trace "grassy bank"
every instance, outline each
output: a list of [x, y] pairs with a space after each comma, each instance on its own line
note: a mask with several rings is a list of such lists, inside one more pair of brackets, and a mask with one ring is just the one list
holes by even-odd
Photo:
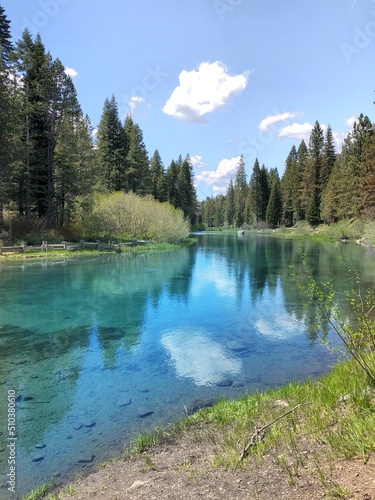
[[161, 252], [172, 251], [187, 246], [193, 245], [196, 243], [196, 239], [192, 238], [189, 238], [179, 243], [142, 242], [135, 242], [131, 245], [125, 245], [109, 250], [86, 249], [78, 250], [59, 250], [37, 251], [28, 251], [25, 253], [20, 252], [4, 253], [0, 256], [0, 262], [16, 261], [45, 260], [55, 260], [93, 257], [108, 253], [118, 253], [125, 254], [151, 252]]
[[[249, 233], [269, 235], [278, 237], [297, 238], [312, 238], [321, 240], [344, 241], [360, 241], [363, 245], [375, 246], [375, 222], [366, 222], [359, 219], [353, 219], [349, 220], [344, 220], [337, 223], [328, 225], [322, 224], [314, 228], [304, 221], [300, 221], [294, 227], [286, 227], [284, 226], [274, 229], [250, 226], [245, 228], [245, 233]], [[236, 234], [238, 230], [224, 227], [218, 228], [210, 228], [206, 231], [213, 232], [219, 232], [223, 234]]]
[[[281, 471], [289, 485], [293, 486], [303, 471], [318, 479], [329, 498], [349, 498], [349, 492], [334, 479], [332, 473], [334, 463], [338, 460], [349, 460], [356, 456], [364, 465], [375, 450], [375, 392], [364, 374], [354, 362], [339, 362], [325, 377], [313, 381], [309, 380], [301, 384], [290, 383], [276, 390], [242, 396], [238, 401], [220, 400], [211, 408], [206, 408], [167, 427], [159, 428], [137, 437], [130, 448], [117, 461], [131, 462], [136, 456], [142, 457], [145, 472], [153, 467], [153, 451], [162, 443], [176, 442], [187, 437], [192, 449], [195, 443], [208, 441], [214, 445], [215, 453], [207, 458], [209, 470], [221, 469], [233, 471], [243, 470], [250, 475], [261, 468], [264, 461], [269, 460]], [[35, 500], [39, 498], [58, 500], [74, 494], [77, 485], [73, 482], [59, 490], [49, 490], [45, 485], [25, 496], [23, 500]], [[189, 472], [189, 457], [192, 450], [187, 447], [185, 469]], [[110, 475], [111, 463], [102, 464]]]

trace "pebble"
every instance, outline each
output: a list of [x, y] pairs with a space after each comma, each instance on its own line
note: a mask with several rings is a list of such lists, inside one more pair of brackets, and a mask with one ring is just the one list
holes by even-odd
[[97, 423], [93, 420], [85, 422], [81, 425], [83, 425], [83, 427], [87, 428], [91, 428], [95, 426], [96, 424]]
[[92, 463], [95, 457], [95, 455], [92, 455], [91, 458], [87, 458], [81, 459], [76, 462], [79, 464], [87, 464]]
[[116, 402], [116, 406], [118, 407], [122, 407], [129, 406], [132, 402], [131, 398], [126, 400], [120, 400]]
[[35, 463], [41, 462], [44, 458], [44, 456], [40, 455], [35, 455], [32, 460], [32, 462], [37, 462]]
[[145, 418], [153, 414], [155, 412], [152, 410], [142, 408], [139, 410], [138, 417], [141, 418]]
[[215, 399], [211, 398], [209, 399], [198, 399], [194, 401], [188, 406], [187, 411], [188, 415], [191, 415], [195, 413], [201, 409], [211, 407], [215, 404]]
[[224, 379], [220, 381], [216, 384], [216, 385], [220, 387], [228, 387], [233, 385], [233, 381], [229, 379]]

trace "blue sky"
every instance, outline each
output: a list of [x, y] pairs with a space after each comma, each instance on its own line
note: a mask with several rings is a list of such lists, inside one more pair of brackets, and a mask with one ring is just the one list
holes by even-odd
[[239, 157], [243, 153], [249, 180], [256, 157], [269, 168], [277, 167], [282, 176], [286, 158], [293, 144], [299, 145], [302, 138], [308, 138], [312, 126], [317, 119], [323, 126], [331, 125], [338, 144], [349, 130], [354, 119], [361, 113], [367, 114], [374, 122], [375, 78], [375, 0], [283, 0], [148, 0], [0, 0], [12, 25], [12, 33], [17, 40], [26, 26], [35, 35], [39, 32], [46, 47], [54, 59], [59, 58], [73, 77], [84, 113], [88, 114], [94, 127], [98, 126], [105, 98], [115, 94], [122, 120], [129, 111], [143, 131], [145, 144], [150, 155], [158, 148], [166, 168], [172, 160], [189, 153], [193, 162], [199, 199], [225, 191], [230, 179], [234, 177]]

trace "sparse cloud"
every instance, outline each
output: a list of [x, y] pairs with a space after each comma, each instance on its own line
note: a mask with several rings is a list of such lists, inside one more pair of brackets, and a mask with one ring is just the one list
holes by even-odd
[[65, 67], [65, 71], [64, 71], [66, 75], [71, 76], [69, 77], [74, 78], [78, 76], [78, 72], [72, 68], [70, 67]]
[[150, 107], [150, 105], [146, 103], [145, 99], [141, 97], [137, 96], [132, 96], [129, 102], [129, 107], [131, 115], [133, 115], [135, 111], [137, 106], [141, 104], [147, 104], [148, 107]]
[[195, 177], [197, 185], [206, 184], [212, 187], [213, 192], [218, 193], [225, 193], [231, 179], [234, 180], [236, 172], [237, 167], [241, 156], [237, 156], [230, 159], [222, 159], [215, 170], [205, 170], [196, 175]]
[[264, 131], [266, 131], [273, 127], [276, 123], [282, 122], [297, 117], [296, 113], [288, 112], [284, 112], [286, 113], [279, 114], [275, 114], [268, 116], [262, 120], [259, 124], [259, 130]]
[[193, 168], [197, 169], [206, 168], [208, 167], [208, 163], [204, 162], [202, 156], [198, 155], [196, 155], [190, 157], [191, 163], [193, 167]]
[[294, 122], [294, 123], [286, 126], [280, 129], [278, 133], [278, 137], [283, 138], [292, 138], [300, 140], [308, 140], [312, 130], [313, 125], [308, 122], [302, 124]]
[[206, 62], [201, 63], [197, 70], [188, 71], [184, 69], [179, 76], [179, 86], [176, 87], [163, 108], [164, 113], [184, 122], [197, 123], [208, 121], [205, 117], [207, 114], [226, 106], [233, 95], [241, 93], [246, 88], [249, 75], [249, 71], [236, 75], [230, 75], [227, 67], [220, 60], [212, 63]]
[[357, 120], [357, 116], [353, 115], [353, 116], [347, 119], [346, 122], [347, 127], [351, 130], [352, 130], [354, 124]]

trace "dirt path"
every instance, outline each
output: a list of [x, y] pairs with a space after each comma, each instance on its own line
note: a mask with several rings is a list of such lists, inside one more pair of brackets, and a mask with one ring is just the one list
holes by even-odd
[[217, 447], [210, 440], [196, 441], [189, 431], [177, 442], [158, 446], [141, 456], [123, 461], [111, 462], [79, 479], [59, 492], [59, 497], [68, 500], [94, 499], [117, 500], [156, 500], [167, 499], [174, 500], [209, 499], [230, 500], [245, 498], [263, 500], [311, 500], [327, 498], [352, 498], [360, 500], [375, 500], [375, 453], [365, 465], [361, 460], [341, 460], [329, 465], [322, 466], [327, 481], [324, 485], [317, 471], [316, 454], [325, 450], [310, 449], [308, 444], [301, 445], [300, 456], [305, 457], [297, 472], [293, 475], [293, 457], [287, 457], [290, 468], [280, 466], [275, 455], [265, 456], [259, 465], [253, 460], [243, 467], [230, 472], [220, 467], [213, 467], [212, 462]]

